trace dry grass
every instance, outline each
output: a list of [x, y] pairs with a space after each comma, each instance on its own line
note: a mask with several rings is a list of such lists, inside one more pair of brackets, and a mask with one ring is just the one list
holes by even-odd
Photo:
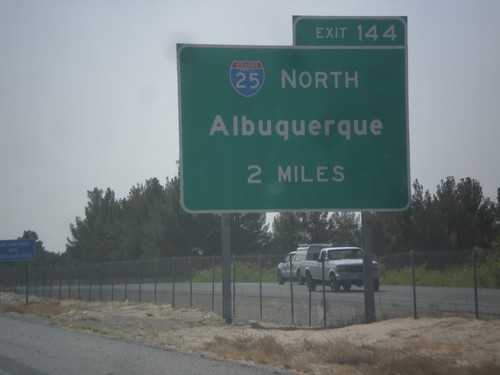
[[257, 339], [248, 339], [247, 337], [243, 337], [231, 340], [221, 336], [217, 336], [214, 343], [207, 344], [206, 349], [223, 358], [229, 358], [249, 361], [253, 361], [257, 363], [276, 364], [282, 364], [287, 363], [290, 359], [290, 354], [281, 344], [277, 342], [275, 338], [271, 336], [267, 336]]
[[4, 303], [0, 304], [0, 313], [11, 312], [24, 315], [27, 314], [34, 315], [46, 318], [55, 315], [60, 315], [74, 310], [78, 310], [82, 308], [79, 303], [62, 304], [61, 301], [55, 300], [48, 300], [47, 302], [41, 303], [31, 303], [27, 304], [11, 303]]
[[347, 340], [338, 342], [314, 343], [306, 342], [300, 346], [284, 346], [278, 342], [271, 336], [265, 336], [260, 338], [241, 337], [233, 341], [219, 336], [212, 342], [206, 345], [204, 349], [215, 354], [219, 357], [279, 366], [300, 372], [320, 375], [341, 374], [397, 375], [401, 374], [414, 375], [447, 375], [451, 373], [455, 375], [488, 375], [500, 373], [500, 368], [492, 359], [477, 365], [466, 363], [459, 358], [463, 350], [458, 344], [441, 345], [431, 344], [422, 339], [401, 347], [366, 345], [357, 346]]

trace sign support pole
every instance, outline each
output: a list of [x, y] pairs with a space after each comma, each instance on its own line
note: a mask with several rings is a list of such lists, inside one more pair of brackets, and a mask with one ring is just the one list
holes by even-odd
[[365, 319], [366, 323], [371, 323], [376, 320], [375, 313], [374, 283], [373, 280], [373, 255], [372, 246], [373, 248], [372, 239], [372, 217], [371, 212], [362, 212], [362, 223], [363, 245], [364, 255], [363, 259], [364, 279], [364, 291], [365, 313]]
[[227, 324], [232, 324], [231, 289], [231, 253], [230, 230], [230, 221], [231, 217], [229, 213], [221, 213], [221, 232], [222, 254], [222, 288], [223, 310], [223, 318]]

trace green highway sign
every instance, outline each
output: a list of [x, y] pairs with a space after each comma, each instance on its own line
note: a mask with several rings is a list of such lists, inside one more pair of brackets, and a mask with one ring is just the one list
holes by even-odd
[[179, 96], [181, 203], [186, 212], [225, 212], [325, 210], [403, 210], [409, 204], [406, 55], [405, 46], [393, 46], [389, 48], [315, 47], [220, 46], [179, 44], [177, 48]]

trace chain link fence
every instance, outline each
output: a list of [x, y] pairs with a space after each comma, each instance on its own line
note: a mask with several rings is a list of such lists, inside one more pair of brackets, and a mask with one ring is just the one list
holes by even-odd
[[[125, 301], [141, 303], [169, 304], [175, 307], [189, 307], [209, 310], [222, 314], [222, 259], [218, 256], [205, 257], [182, 257], [151, 260], [129, 261], [84, 265], [76, 267], [33, 267], [27, 263], [25, 267], [11, 264], [0, 265], [0, 292], [26, 293], [27, 303], [29, 294], [56, 299], [72, 299], [90, 301]], [[376, 318], [380, 320], [389, 318], [457, 316], [483, 318], [500, 318], [500, 289], [482, 287], [481, 270], [478, 266], [473, 251], [452, 253], [416, 252], [396, 254], [379, 259], [381, 288], [375, 295]], [[277, 266], [283, 256], [265, 255], [232, 256], [232, 311], [235, 321], [261, 320], [281, 324], [292, 324], [304, 326], [329, 326], [336, 327], [365, 322], [364, 288], [353, 287], [350, 291], [334, 292], [328, 287], [310, 293], [306, 286], [287, 281], [284, 285], [277, 285]]]

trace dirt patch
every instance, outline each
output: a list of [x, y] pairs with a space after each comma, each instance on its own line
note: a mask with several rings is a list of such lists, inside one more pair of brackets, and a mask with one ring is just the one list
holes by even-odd
[[54, 325], [147, 344], [163, 348], [175, 348], [186, 351], [210, 353], [219, 357], [273, 365], [305, 373], [322, 374], [400, 374], [449, 374], [485, 374], [500, 373], [500, 320], [489, 321], [455, 318], [394, 319], [367, 325], [357, 325], [336, 329], [310, 329], [291, 326], [279, 326], [262, 322], [250, 321], [243, 324], [226, 325], [218, 314], [197, 309], [177, 309], [167, 305], [108, 302], [57, 301], [31, 296], [29, 305], [25, 304], [24, 296], [3, 292], [0, 301], [0, 312], [36, 315]]

